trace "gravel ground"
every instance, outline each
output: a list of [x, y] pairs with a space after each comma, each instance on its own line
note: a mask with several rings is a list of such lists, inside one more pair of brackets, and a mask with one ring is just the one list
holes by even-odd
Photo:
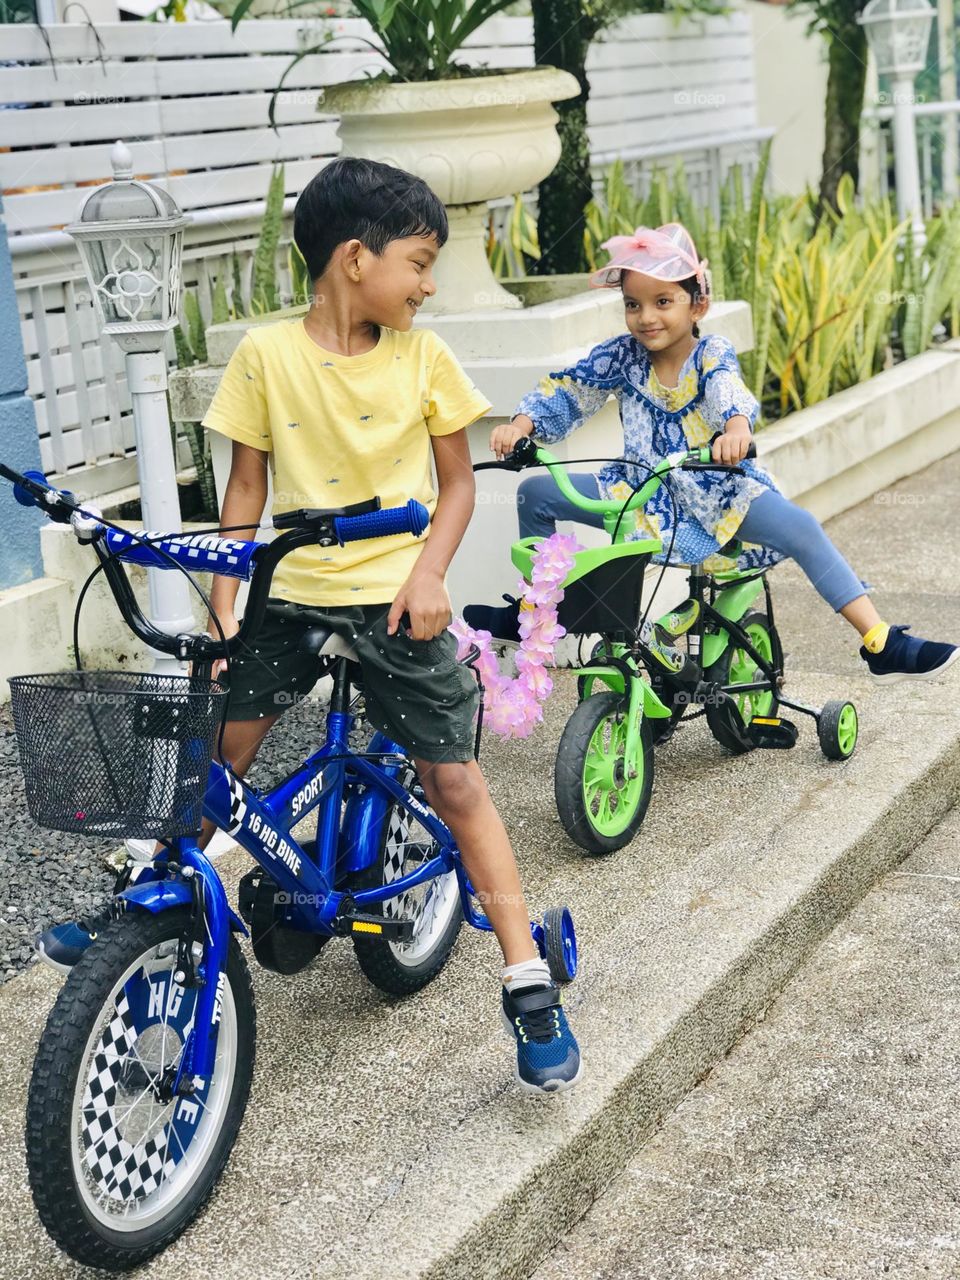
[[[112, 888], [116, 876], [104, 859], [117, 848], [115, 840], [87, 840], [76, 835], [46, 830], [36, 825], [28, 813], [9, 703], [0, 707], [0, 804], [7, 815], [4, 834], [0, 842], [0, 873], [4, 890], [0, 896], [0, 983], [7, 981], [35, 960], [31, 941], [36, 933], [52, 924], [83, 915], [99, 907]], [[268, 736], [248, 776], [256, 786], [268, 787], [293, 770], [318, 743], [322, 730], [323, 703], [307, 701], [292, 707]], [[359, 727], [354, 745], [358, 746], [363, 734]]]

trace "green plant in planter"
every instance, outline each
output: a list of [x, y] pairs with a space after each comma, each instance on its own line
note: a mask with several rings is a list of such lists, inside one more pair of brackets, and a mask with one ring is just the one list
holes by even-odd
[[[436, 81], [486, 74], [485, 69], [478, 69], [456, 61], [456, 56], [464, 44], [487, 20], [513, 5], [515, 0], [407, 0], [353, 0], [353, 8], [371, 27], [376, 40], [366, 42], [387, 61], [391, 69], [373, 78], [396, 82]], [[302, 60], [313, 55], [336, 38], [331, 30], [326, 30], [319, 43], [301, 51], [285, 69], [270, 104], [269, 117], [273, 125], [275, 100], [291, 71]], [[230, 16], [233, 31], [250, 9], [253, 0], [239, 0]], [[293, 0], [287, 7], [290, 14], [307, 4], [315, 8], [315, 0]], [[348, 39], [355, 41], [362, 38], [352, 35]]]
[[537, 261], [540, 256], [536, 219], [525, 204], [522, 195], [517, 194], [514, 199], [513, 208], [502, 238], [497, 236], [494, 230], [492, 211], [489, 218], [489, 233], [487, 247], [488, 258], [495, 275], [501, 279], [509, 277], [518, 278], [527, 275], [528, 263]]

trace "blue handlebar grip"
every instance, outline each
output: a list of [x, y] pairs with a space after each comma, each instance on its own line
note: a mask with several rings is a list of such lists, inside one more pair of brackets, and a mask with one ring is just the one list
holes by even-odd
[[[14, 483], [13, 495], [15, 499], [20, 505], [27, 507], [40, 506], [39, 500], [21, 485]], [[43, 472], [38, 470], [29, 470], [23, 473], [23, 478], [34, 482], [44, 488], [52, 488]]]
[[334, 520], [334, 529], [341, 545], [349, 541], [389, 536], [408, 532], [419, 538], [429, 524], [429, 513], [426, 507], [411, 498], [403, 507], [390, 508], [352, 517], [339, 517]]

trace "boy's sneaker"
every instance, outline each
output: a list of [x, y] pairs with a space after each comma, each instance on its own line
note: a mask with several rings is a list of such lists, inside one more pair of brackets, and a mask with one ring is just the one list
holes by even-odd
[[570, 1029], [561, 1006], [561, 996], [558, 988], [552, 985], [529, 987], [511, 994], [504, 986], [502, 993], [502, 1013], [505, 1029], [514, 1038], [517, 1048], [516, 1077], [524, 1091], [535, 1094], [560, 1092], [572, 1088], [581, 1079], [582, 1069], [578, 1044]]
[[878, 653], [872, 653], [862, 645], [859, 651], [875, 680], [886, 684], [906, 679], [929, 679], [938, 675], [960, 656], [960, 648], [953, 645], [930, 641], [906, 634], [909, 630], [908, 625], [898, 625], [890, 627], [884, 648]]
[[104, 926], [109, 923], [113, 915], [112, 900], [101, 909], [82, 920], [67, 922], [53, 927], [39, 934], [34, 941], [34, 946], [41, 960], [50, 967], [62, 973], [68, 973], [81, 956], [93, 943]]
[[464, 622], [475, 630], [488, 631], [494, 639], [510, 642], [516, 644], [520, 643], [519, 624], [520, 600], [506, 594], [502, 597], [509, 603], [505, 606], [467, 605], [463, 611]]

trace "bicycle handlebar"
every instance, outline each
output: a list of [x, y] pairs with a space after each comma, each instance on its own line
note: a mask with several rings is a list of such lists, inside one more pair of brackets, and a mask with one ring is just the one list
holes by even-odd
[[[566, 472], [566, 465], [547, 450], [535, 444], [529, 436], [518, 441], [513, 450], [500, 461], [475, 464], [473, 471], [495, 468], [518, 471], [534, 466], [546, 466], [564, 497], [582, 510], [610, 517], [619, 517], [644, 505], [659, 488], [668, 472], [675, 469], [690, 470], [712, 470], [739, 473], [736, 465], [712, 462], [712, 444], [661, 459], [652, 470], [650, 478], [626, 502], [621, 499], [595, 499], [586, 497], [574, 487]], [[756, 446], [751, 439], [746, 458], [756, 458]], [[623, 459], [626, 465], [631, 465], [629, 459]]]
[[[71, 523], [79, 540], [92, 543], [124, 621], [144, 643], [162, 652], [203, 661], [229, 657], [257, 632], [263, 620], [271, 579], [280, 559], [306, 545], [330, 546], [339, 543], [408, 532], [419, 538], [429, 524], [429, 511], [413, 499], [400, 508], [380, 509], [379, 498], [335, 509], [304, 509], [279, 514], [262, 526], [285, 530], [271, 543], [220, 537], [216, 535], [137, 535], [105, 526], [95, 509], [85, 510], [70, 491], [54, 489], [40, 472], [18, 473], [0, 462], [0, 476], [14, 483], [14, 497], [21, 505], [39, 507], [57, 523]], [[205, 633], [173, 636], [159, 630], [142, 614], [121, 561], [162, 569], [180, 567], [250, 580], [251, 587], [239, 633], [223, 642]]]

